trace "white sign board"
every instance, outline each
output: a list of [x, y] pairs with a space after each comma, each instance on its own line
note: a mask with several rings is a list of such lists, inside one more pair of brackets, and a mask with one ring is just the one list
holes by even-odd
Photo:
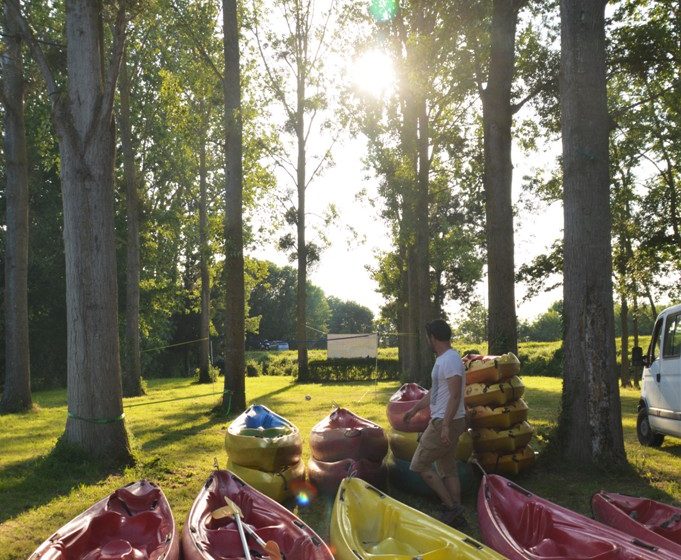
[[376, 358], [378, 346], [378, 334], [374, 333], [368, 334], [328, 334], [327, 339], [327, 359], [338, 358]]

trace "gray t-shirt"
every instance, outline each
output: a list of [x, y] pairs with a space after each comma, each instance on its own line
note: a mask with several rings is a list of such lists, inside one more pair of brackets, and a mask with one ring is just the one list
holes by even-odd
[[448, 384], [448, 379], [456, 376], [460, 376], [462, 385], [461, 396], [458, 409], [454, 415], [454, 419], [465, 417], [465, 410], [463, 394], [463, 388], [465, 384], [465, 369], [459, 353], [453, 349], [449, 349], [437, 358], [432, 370], [432, 384], [430, 394], [430, 410], [432, 418], [444, 418], [450, 395]]

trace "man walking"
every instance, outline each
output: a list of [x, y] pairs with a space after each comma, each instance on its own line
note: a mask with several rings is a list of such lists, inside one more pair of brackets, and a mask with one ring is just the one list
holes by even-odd
[[411, 470], [420, 474], [424, 480], [433, 490], [443, 502], [443, 509], [438, 519], [457, 529], [468, 527], [460, 498], [461, 492], [455, 455], [458, 439], [465, 429], [465, 411], [463, 395], [465, 384], [465, 370], [460, 355], [451, 346], [451, 329], [444, 320], [438, 319], [426, 324], [426, 332], [430, 349], [435, 352], [437, 357], [432, 370], [432, 389], [411, 409], [404, 416], [404, 421], [409, 422], [418, 411], [430, 407], [431, 421], [421, 437], [410, 466]]

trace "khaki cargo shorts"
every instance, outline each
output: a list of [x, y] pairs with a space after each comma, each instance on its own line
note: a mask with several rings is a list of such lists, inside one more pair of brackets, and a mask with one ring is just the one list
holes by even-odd
[[410, 470], [419, 473], [430, 470], [434, 463], [440, 477], [458, 477], [458, 471], [455, 457], [457, 444], [460, 435], [465, 431], [467, 420], [463, 417], [451, 421], [449, 433], [451, 442], [448, 446], [442, 443], [441, 434], [443, 419], [437, 418], [431, 420], [421, 437], [410, 465]]

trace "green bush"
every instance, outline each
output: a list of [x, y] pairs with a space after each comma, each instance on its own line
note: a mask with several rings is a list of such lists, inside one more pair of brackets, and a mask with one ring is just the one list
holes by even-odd
[[400, 376], [400, 368], [398, 359], [382, 358], [362, 358], [346, 359], [336, 358], [338, 359], [314, 360], [309, 361], [310, 382], [330, 382], [376, 380], [398, 380]]

